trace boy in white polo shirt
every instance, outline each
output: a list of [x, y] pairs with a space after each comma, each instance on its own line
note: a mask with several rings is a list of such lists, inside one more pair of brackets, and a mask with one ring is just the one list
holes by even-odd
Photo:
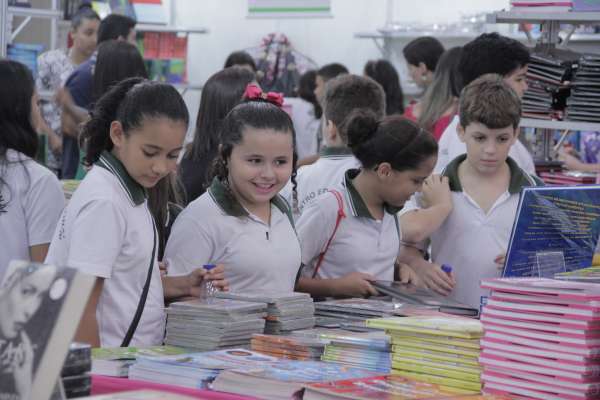
[[[439, 264], [445, 263], [453, 266], [452, 274], [457, 282], [450, 297], [477, 308], [484, 302], [487, 293], [479, 288], [480, 279], [498, 276], [508, 243], [519, 200], [519, 193], [522, 187], [540, 185], [541, 181], [524, 171], [508, 155], [510, 148], [517, 140], [521, 110], [520, 101], [516, 93], [497, 75], [488, 74], [476, 79], [464, 89], [460, 97], [458, 134], [468, 153], [459, 156], [449, 163], [442, 175], [447, 177], [451, 192], [449, 212], [439, 227], [430, 237], [433, 264], [426, 267], [413, 268], [427, 282], [439, 282]], [[415, 196], [402, 211], [401, 226], [409, 219], [413, 225], [411, 231], [428, 230], [429, 226], [413, 226], [419, 219], [409, 218], [420, 211], [422, 198]], [[407, 253], [416, 252], [414, 247], [404, 246], [403, 251]], [[404, 237], [405, 242], [412, 239]]]
[[[347, 145], [347, 129], [345, 125], [347, 116], [354, 110], [363, 109], [373, 111], [379, 119], [385, 115], [385, 93], [379, 84], [370, 78], [354, 75], [341, 75], [327, 82], [323, 100], [324, 116], [324, 135], [325, 147], [321, 150], [319, 159], [313, 164], [299, 168], [297, 178], [297, 193], [298, 213], [302, 213], [305, 206], [333, 186], [340, 184], [343, 180], [345, 171], [352, 168], [358, 168], [360, 164]], [[292, 185], [288, 185], [282, 194], [293, 204], [290, 194]]]
[[[521, 99], [527, 89], [526, 75], [530, 58], [528, 49], [521, 43], [513, 39], [502, 36], [497, 33], [484, 33], [464, 46], [460, 57], [459, 66], [460, 77], [464, 86], [481, 76], [485, 74], [500, 74], [504, 80], [517, 94]], [[439, 142], [438, 160], [434, 172], [439, 173], [456, 157], [466, 152], [466, 146], [460, 139], [457, 133], [458, 122], [459, 117], [455, 116], [442, 135]], [[509, 155], [523, 170], [530, 174], [535, 174], [535, 166], [531, 155], [525, 146], [517, 140], [510, 150]]]

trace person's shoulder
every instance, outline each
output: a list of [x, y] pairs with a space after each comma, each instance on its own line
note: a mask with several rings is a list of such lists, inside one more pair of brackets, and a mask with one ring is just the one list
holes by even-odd
[[47, 64], [54, 63], [65, 62], [68, 57], [67, 53], [62, 49], [53, 49], [55, 50], [50, 50], [43, 53], [38, 57], [38, 62], [43, 63], [49, 63]]
[[222, 214], [218, 206], [212, 197], [208, 190], [191, 202], [182, 210], [177, 219], [188, 219], [194, 221], [199, 224], [205, 225], [214, 223], [222, 217]]
[[93, 64], [90, 59], [76, 67], [67, 79], [65, 86], [75, 85], [80, 82], [84, 80], [91, 80], [92, 74]]

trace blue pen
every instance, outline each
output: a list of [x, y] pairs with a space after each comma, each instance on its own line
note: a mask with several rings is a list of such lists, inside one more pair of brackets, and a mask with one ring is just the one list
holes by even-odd
[[442, 264], [441, 268], [445, 273], [450, 274], [452, 271], [452, 266], [451, 266], [447, 264]]
[[214, 264], [204, 264], [203, 267], [206, 271], [210, 271], [212, 269], [216, 267], [216, 265]]

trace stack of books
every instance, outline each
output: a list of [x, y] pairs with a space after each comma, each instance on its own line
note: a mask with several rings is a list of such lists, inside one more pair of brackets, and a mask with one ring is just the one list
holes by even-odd
[[295, 330], [311, 328], [315, 326], [315, 317], [314, 319], [315, 308], [311, 297], [308, 293], [291, 292], [284, 293], [254, 292], [217, 292], [216, 297], [220, 298], [252, 303], [259, 302], [268, 304], [266, 319], [266, 323], [264, 333], [271, 334], [283, 334]]
[[573, 1], [557, 1], [523, 0], [510, 0], [511, 10], [520, 12], [524, 13], [541, 12], [570, 12], [573, 6]]
[[562, 172], [541, 172], [539, 175], [546, 185], [551, 185], [562, 186], [594, 184], [596, 182], [597, 174], [593, 173], [589, 173], [574, 171], [566, 171]]
[[170, 356], [138, 356], [137, 362], [129, 368], [129, 379], [147, 381], [164, 384], [195, 388], [207, 388], [209, 383], [213, 381], [218, 374], [227, 369], [246, 368], [250, 369], [272, 364], [277, 362], [278, 358], [239, 348], [200, 353], [187, 353]]
[[315, 303], [315, 314], [318, 326], [337, 326], [354, 322], [363, 322], [370, 318], [392, 316], [396, 309], [394, 303], [388, 300], [367, 299], [357, 298], [344, 299], [324, 301]]
[[391, 367], [391, 352], [390, 337], [382, 331], [365, 332], [325, 333], [320, 336], [328, 341], [321, 359], [326, 361], [363, 369], [376, 371], [385, 374], [389, 374]]
[[502, 278], [482, 281], [482, 287], [493, 291], [483, 311], [482, 319], [485, 329], [480, 360], [484, 368], [482, 376], [485, 392], [521, 396], [536, 399], [597, 399], [600, 392], [600, 284], [565, 281], [540, 278]]
[[210, 298], [205, 300], [196, 300], [172, 303], [167, 310], [167, 323], [165, 344], [204, 351], [243, 345], [249, 345], [252, 334], [264, 332], [267, 303], [253, 303], [217, 298]]
[[178, 355], [186, 353], [186, 349], [172, 346], [151, 346], [149, 347], [127, 347], [105, 348], [94, 348], [92, 351], [92, 374], [119, 377], [127, 377], [129, 373], [129, 369], [136, 361], [139, 356], [148, 356], [155, 357], [169, 355]]
[[435, 316], [433, 317], [426, 316], [422, 317], [396, 317], [368, 320], [366, 325], [383, 329], [391, 336], [392, 350], [392, 373], [401, 376], [425, 382], [438, 384], [445, 388], [453, 388], [472, 393], [478, 393], [481, 389], [481, 383], [480, 374], [482, 370], [478, 360], [480, 352], [480, 339], [483, 335], [483, 328], [481, 323], [476, 320], [452, 316], [444, 317]]
[[323, 353], [326, 341], [317, 337], [311, 337], [288, 335], [284, 336], [278, 335], [256, 334], [252, 336], [251, 345], [251, 350], [281, 358], [299, 360], [320, 360]]
[[567, 102], [568, 107], [567, 114], [567, 118], [571, 120], [591, 122], [600, 122], [600, 55], [594, 55], [588, 54], [582, 56], [579, 61], [579, 65], [571, 83], [572, 88], [571, 95]]
[[91, 377], [90, 372], [92, 364], [91, 351], [91, 345], [83, 343], [71, 343], [69, 350], [61, 371], [61, 381], [67, 398], [72, 398], [86, 396], [90, 394], [91, 388]]

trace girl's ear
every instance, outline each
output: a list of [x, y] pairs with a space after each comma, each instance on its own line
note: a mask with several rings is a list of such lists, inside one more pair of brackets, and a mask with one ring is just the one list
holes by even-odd
[[391, 166], [388, 162], [384, 162], [380, 164], [379, 164], [376, 171], [379, 178], [383, 180], [384, 180], [391, 176], [392, 170], [393, 170]]
[[121, 122], [117, 121], [112, 121], [110, 125], [110, 137], [113, 144], [115, 148], [119, 148], [122, 147], [125, 139], [125, 136]]

